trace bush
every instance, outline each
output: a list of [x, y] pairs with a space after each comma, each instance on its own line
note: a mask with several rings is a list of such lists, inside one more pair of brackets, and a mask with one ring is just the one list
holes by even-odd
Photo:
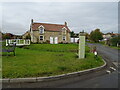
[[26, 39], [31, 39], [31, 37], [29, 33], [25, 38]]
[[111, 38], [110, 41], [111, 45], [113, 46], [117, 46], [117, 43], [120, 44], [120, 34], [119, 36]]
[[59, 44], [63, 44], [63, 42], [59, 42]]
[[67, 42], [59, 42], [59, 44], [70, 44]]
[[43, 42], [43, 44], [50, 44], [50, 41], [49, 40], [45, 40], [47, 41]]

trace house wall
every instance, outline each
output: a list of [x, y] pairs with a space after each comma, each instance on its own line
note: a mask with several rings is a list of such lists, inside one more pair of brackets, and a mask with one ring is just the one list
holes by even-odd
[[109, 34], [105, 35], [103, 35], [103, 38], [111, 38], [111, 35]]
[[38, 31], [31, 31], [30, 36], [31, 34], [31, 42], [35, 43], [38, 42], [39, 38], [39, 34]]
[[22, 34], [22, 38], [25, 39], [26, 37], [27, 36], [28, 36], [30, 32], [26, 32], [23, 36]]
[[[40, 34], [39, 31], [40, 30], [35, 30], [37, 31], [32, 31], [31, 34], [31, 41], [35, 43], [36, 42], [46, 42], [46, 40], [49, 40], [50, 42], [50, 37], [58, 37], [58, 43], [63, 42], [63, 43], [67, 42], [70, 43], [70, 33], [66, 32], [65, 37], [66, 35], [66, 41], [61, 40], [63, 39], [63, 35], [65, 35], [61, 32], [57, 32], [49, 31], [44, 31], [44, 34]], [[40, 39], [40, 35], [44, 36], [44, 40], [41, 41]]]

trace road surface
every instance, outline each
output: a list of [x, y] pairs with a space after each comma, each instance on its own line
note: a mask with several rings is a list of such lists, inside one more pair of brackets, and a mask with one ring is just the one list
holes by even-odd
[[[112, 72], [111, 69], [108, 68], [108, 71], [110, 71], [110, 74], [106, 74], [94, 77], [81, 81], [74, 82], [66, 84], [59, 86], [61, 88], [118, 88], [118, 70], [116, 70]], [[118, 54], [119, 50], [111, 48], [107, 46], [104, 46], [100, 44], [90, 44], [88, 43], [89, 46], [93, 46], [93, 45], [97, 47], [98, 54], [100, 55], [110, 63], [115, 63], [113, 64], [117, 67], [115, 68], [118, 68], [118, 63], [119, 65], [118, 60]], [[113, 66], [108, 66], [111, 67]]]

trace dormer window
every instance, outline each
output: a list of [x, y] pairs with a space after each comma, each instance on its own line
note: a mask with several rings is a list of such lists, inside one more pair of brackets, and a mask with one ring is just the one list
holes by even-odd
[[62, 33], [65, 34], [66, 34], [66, 30], [67, 30], [64, 26], [62, 29]]
[[43, 34], [44, 32], [44, 27], [42, 26], [40, 26], [39, 29], [40, 34]]

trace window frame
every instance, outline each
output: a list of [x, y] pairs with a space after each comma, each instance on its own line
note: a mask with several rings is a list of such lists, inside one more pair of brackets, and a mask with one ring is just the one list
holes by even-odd
[[62, 28], [62, 33], [65, 34], [67, 33], [67, 28], [65, 27]]
[[[40, 41], [45, 41], [44, 40], [44, 36], [42, 35], [40, 35], [39, 38]], [[42, 40], [41, 39], [40, 37], [42, 36]]]
[[65, 41], [66, 41], [66, 36], [62, 36], [62, 40]]
[[[39, 28], [39, 32], [40, 34], [44, 34], [44, 27], [42, 25], [38, 27]], [[43, 30], [41, 31], [41, 30]], [[42, 33], [41, 33], [42, 32]]]

